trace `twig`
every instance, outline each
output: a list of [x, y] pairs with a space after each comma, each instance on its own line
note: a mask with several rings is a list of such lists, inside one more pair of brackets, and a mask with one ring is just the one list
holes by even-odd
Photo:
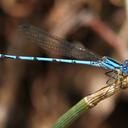
[[[124, 89], [128, 88], [128, 76], [124, 77], [123, 80], [121, 79], [116, 80], [112, 85], [108, 86], [108, 85], [104, 87], [96, 92], [84, 98], [79, 102], [75, 105], [68, 111], [63, 115], [58, 120], [53, 126], [53, 128], [66, 128], [68, 127], [77, 119], [84, 113], [87, 112], [87, 111], [95, 106], [101, 101], [117, 93], [118, 92], [119, 92], [123, 89]], [[125, 88], [121, 88], [125, 83]]]

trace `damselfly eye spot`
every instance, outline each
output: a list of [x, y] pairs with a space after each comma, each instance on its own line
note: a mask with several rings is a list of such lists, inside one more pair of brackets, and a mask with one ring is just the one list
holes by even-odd
[[125, 60], [123, 64], [124, 66], [128, 66], [128, 60]]
[[123, 67], [124, 70], [126, 70], [126, 67]]
[[128, 74], [128, 66], [124, 65], [122, 67], [122, 71], [124, 74]]

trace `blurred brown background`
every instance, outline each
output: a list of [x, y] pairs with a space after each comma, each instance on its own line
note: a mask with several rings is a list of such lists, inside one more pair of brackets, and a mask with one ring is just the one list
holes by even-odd
[[[128, 58], [128, 49], [127, 45], [128, 39], [128, 0], [120, 1], [122, 0], [105, 0], [101, 1], [97, 0], [0, 0], [0, 53], [5, 53], [17, 55], [45, 56], [54, 57], [50, 52], [44, 51], [35, 43], [35, 44], [30, 41], [26, 40], [17, 32], [17, 25], [23, 22], [28, 22], [41, 28], [43, 28], [59, 37], [64, 38], [73, 43], [79, 42], [84, 47], [88, 48], [102, 56], [106, 55], [114, 58], [121, 62], [127, 58]], [[85, 96], [99, 89], [104, 85], [108, 78], [104, 75], [104, 71], [101, 69], [88, 66], [80, 65], [56, 63], [40, 62], [31, 62], [14, 60], [4, 59], [0, 59], [0, 128], [50, 128], [55, 121], [72, 106]], [[128, 102], [127, 91], [110, 98], [102, 102], [93, 109], [84, 115], [70, 127], [74, 128], [128, 128]]]

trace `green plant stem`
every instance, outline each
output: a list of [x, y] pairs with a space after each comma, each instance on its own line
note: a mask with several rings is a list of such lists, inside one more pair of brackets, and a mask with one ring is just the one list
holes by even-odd
[[85, 99], [84, 98], [80, 101], [73, 107], [68, 111], [61, 117], [59, 119], [53, 126], [53, 128], [66, 128], [72, 124], [72, 122], [73, 122], [80, 117], [81, 114], [87, 111], [89, 107], [88, 108], [88, 104], [87, 104]]

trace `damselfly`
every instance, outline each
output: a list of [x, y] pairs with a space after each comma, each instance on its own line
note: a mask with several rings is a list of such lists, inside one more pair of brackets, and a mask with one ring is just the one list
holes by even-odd
[[120, 63], [113, 59], [109, 57], [103, 56], [105, 57], [100, 57], [95, 54], [87, 49], [80, 46], [77, 47], [73, 44], [67, 41], [62, 40], [57, 37], [52, 35], [45, 31], [37, 27], [33, 26], [29, 24], [21, 24], [20, 26], [19, 24], [19, 29], [26, 37], [28, 39], [35, 42], [42, 48], [47, 50], [49, 49], [59, 54], [61, 54], [64, 56], [74, 58], [78, 58], [76, 59], [70, 59], [54, 58], [42, 57], [24, 56], [9, 55], [5, 54], [0, 54], [0, 58], [6, 58], [22, 60], [35, 61], [41, 61], [56, 62], [71, 63], [88, 65], [92, 66], [99, 67], [106, 69], [111, 70], [122, 73], [126, 75], [128, 74], [128, 60], [125, 60], [124, 63]]

